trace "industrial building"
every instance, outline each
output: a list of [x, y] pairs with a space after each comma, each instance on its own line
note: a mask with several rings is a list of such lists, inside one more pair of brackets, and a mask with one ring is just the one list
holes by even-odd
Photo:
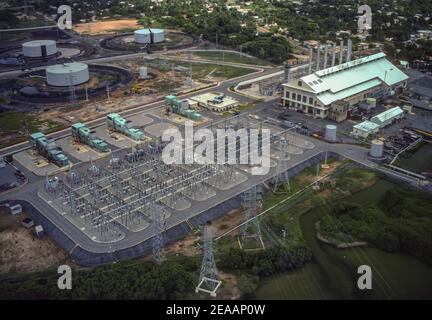
[[52, 56], [56, 54], [57, 53], [57, 49], [56, 42], [53, 40], [36, 40], [32, 41], [26, 42], [22, 44], [22, 51], [24, 56], [30, 58], [42, 58]]
[[87, 64], [74, 62], [70, 63], [61, 64], [50, 66], [46, 68], [46, 74], [47, 84], [53, 86], [66, 86], [83, 84], [89, 80], [89, 70]]
[[205, 93], [200, 95], [192, 97], [191, 100], [196, 101], [198, 104], [200, 106], [216, 112], [222, 112], [227, 111], [239, 105], [239, 101], [231, 97], [216, 93]]
[[351, 133], [351, 135], [357, 138], [361, 138], [365, 139], [372, 135], [376, 133], [381, 129], [391, 124], [395, 121], [401, 119], [404, 115], [404, 111], [399, 107], [394, 107], [383, 112], [373, 117], [369, 120], [367, 120], [353, 126], [353, 130]]
[[379, 125], [373, 122], [367, 120], [365, 121], [360, 123], [353, 126], [352, 136], [356, 137], [357, 138], [361, 138], [365, 139], [370, 135], [377, 133], [379, 130]]
[[381, 98], [391, 95], [398, 87], [405, 87], [408, 76], [401, 71], [389, 61], [384, 53], [378, 53], [332, 67], [317, 71], [311, 74], [298, 79], [294, 79], [283, 85], [284, 87], [284, 93], [282, 99], [284, 106], [297, 110], [318, 118], [329, 118], [335, 121], [341, 121], [345, 120], [350, 109], [355, 105], [369, 97]]
[[162, 29], [156, 29], [151, 28], [147, 29], [143, 29], [137, 30], [134, 33], [135, 42], [143, 44], [150, 44], [159, 43], [165, 41], [165, 31]]
[[404, 111], [399, 107], [395, 107], [390, 109], [389, 109], [371, 118], [371, 121], [377, 124], [381, 128], [383, 128], [391, 124], [395, 121], [401, 119], [404, 115]]

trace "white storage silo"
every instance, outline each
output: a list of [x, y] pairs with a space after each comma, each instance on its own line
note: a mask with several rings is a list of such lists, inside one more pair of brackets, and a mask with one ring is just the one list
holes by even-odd
[[88, 65], [83, 63], [69, 63], [61, 64], [50, 66], [46, 68], [46, 74], [47, 84], [53, 86], [61, 86], [78, 85], [87, 82], [89, 79], [89, 72]]
[[57, 49], [56, 42], [53, 40], [36, 40], [32, 41], [26, 42], [22, 44], [22, 50], [23, 54], [25, 57], [34, 58], [41, 58], [49, 56], [51, 56], [57, 53]]
[[326, 125], [325, 136], [325, 140], [334, 142], [336, 139], [337, 127], [334, 125]]
[[372, 141], [370, 152], [370, 155], [375, 158], [379, 158], [383, 157], [384, 143], [380, 140], [375, 139], [375, 140]]
[[147, 67], [143, 67], [145, 66], [139, 68], [139, 78], [142, 79], [146, 79], [148, 75], [148, 72]]

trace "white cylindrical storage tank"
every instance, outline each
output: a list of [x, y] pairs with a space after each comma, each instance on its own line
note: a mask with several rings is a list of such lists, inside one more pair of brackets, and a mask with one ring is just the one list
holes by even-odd
[[57, 53], [57, 49], [56, 42], [53, 40], [36, 40], [32, 41], [26, 42], [22, 44], [22, 50], [23, 54], [25, 57], [36, 58], [40, 58], [53, 55]]
[[61, 86], [78, 85], [87, 82], [89, 79], [89, 72], [88, 65], [83, 63], [75, 63], [68, 63], [50, 66], [46, 68], [46, 74], [47, 84], [53, 86]]
[[147, 67], [140, 67], [139, 70], [139, 78], [142, 79], [146, 79], [148, 75]]
[[134, 32], [134, 36], [135, 42], [145, 44], [151, 43], [151, 34], [149, 29], [139, 29], [141, 30], [137, 30]]
[[383, 157], [384, 143], [380, 140], [374, 139], [376, 140], [373, 140], [371, 145], [370, 154], [372, 157], [379, 158]]
[[150, 29], [151, 36], [152, 42], [150, 43], [159, 43], [165, 41], [165, 31], [162, 29]]
[[325, 136], [325, 140], [330, 141], [336, 141], [336, 139], [337, 127], [334, 125], [326, 125]]

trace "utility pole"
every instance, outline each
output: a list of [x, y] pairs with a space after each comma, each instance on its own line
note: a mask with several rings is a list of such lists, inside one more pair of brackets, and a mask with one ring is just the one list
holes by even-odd
[[152, 248], [153, 258], [158, 265], [161, 265], [164, 260], [165, 260], [164, 245], [162, 233], [164, 228], [163, 225], [163, 209], [159, 204], [155, 204], [152, 206], [151, 221], [152, 228], [155, 234], [152, 239]]
[[213, 235], [210, 221], [204, 227], [204, 240], [203, 249], [204, 251], [201, 269], [198, 284], [195, 290], [196, 293], [201, 292], [209, 293], [211, 297], [216, 297], [216, 292], [222, 282], [219, 279], [218, 273], [215, 262], [213, 248]]

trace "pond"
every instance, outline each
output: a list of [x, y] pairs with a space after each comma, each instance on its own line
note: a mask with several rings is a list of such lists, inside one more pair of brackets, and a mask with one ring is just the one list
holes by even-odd
[[[397, 253], [390, 253], [371, 247], [360, 247], [348, 249], [337, 249], [316, 239], [315, 224], [320, 219], [324, 212], [317, 207], [301, 216], [300, 223], [304, 238], [312, 250], [315, 261], [300, 269], [290, 272], [279, 274], [263, 279], [261, 286], [256, 290], [255, 299], [421, 299], [432, 298], [432, 267], [425, 264], [409, 255]], [[395, 186], [392, 182], [382, 179], [371, 187], [353, 195], [344, 200], [364, 205], [380, 200], [385, 192]], [[372, 290], [358, 290], [357, 285], [357, 267], [363, 264], [369, 265], [372, 269]]]

